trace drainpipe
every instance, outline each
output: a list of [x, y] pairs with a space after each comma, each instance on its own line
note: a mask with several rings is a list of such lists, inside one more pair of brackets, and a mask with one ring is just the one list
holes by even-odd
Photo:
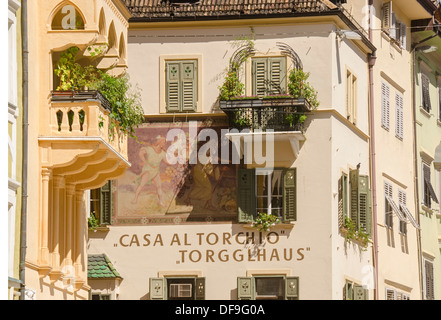
[[28, 37], [28, 28], [27, 17], [28, 11], [27, 4], [27, 0], [22, 0], [21, 6], [22, 8], [22, 27], [23, 73], [23, 148], [22, 171], [22, 202], [21, 215], [20, 246], [19, 280], [21, 280], [20, 297], [21, 300], [25, 300], [25, 266], [26, 250], [27, 246], [26, 242], [27, 236], [26, 237], [27, 223], [27, 201], [28, 197], [27, 190], [28, 162], [28, 105]]
[[[368, 56], [369, 78], [369, 82], [370, 122], [370, 141], [371, 163], [371, 176], [372, 198], [372, 219], [374, 228], [373, 229], [373, 255], [374, 277], [375, 284], [374, 293], [374, 299], [378, 301], [378, 246], [377, 223], [377, 206], [376, 183], [376, 162], [375, 139], [374, 102], [374, 80], [373, 69], [376, 59], [375, 52]], [[372, 16], [373, 0], [369, 0], [369, 39], [371, 43], [373, 42], [372, 25]]]

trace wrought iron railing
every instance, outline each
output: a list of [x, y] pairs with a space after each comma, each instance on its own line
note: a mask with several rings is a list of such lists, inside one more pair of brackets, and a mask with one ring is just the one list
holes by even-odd
[[311, 110], [311, 106], [307, 100], [302, 98], [296, 99], [252, 99], [220, 101], [220, 109], [226, 113], [228, 117], [229, 125], [230, 129], [236, 129], [241, 130], [248, 129], [253, 132], [258, 130], [265, 131], [272, 130], [277, 132], [284, 131], [296, 131], [305, 132], [304, 121], [307, 115]]
[[99, 101], [104, 109], [111, 111], [112, 107], [110, 103], [99, 91], [95, 90], [82, 90], [78, 91], [51, 91], [51, 102], [77, 102], [95, 100]]

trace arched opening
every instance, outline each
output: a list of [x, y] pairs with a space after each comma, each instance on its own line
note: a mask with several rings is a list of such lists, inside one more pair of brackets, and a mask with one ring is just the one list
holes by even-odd
[[65, 2], [59, 7], [52, 20], [51, 27], [52, 30], [85, 30], [85, 21], [83, 16], [80, 10], [70, 2]]
[[109, 50], [112, 49], [118, 49], [117, 44], [117, 39], [115, 27], [113, 21], [112, 22], [109, 28], [108, 36], [108, 40]]
[[124, 37], [123, 33], [122, 32], [120, 37], [119, 44], [119, 57], [122, 59], [126, 59], [126, 49]]
[[99, 34], [105, 36], [106, 36], [106, 24], [104, 12], [104, 9], [101, 9], [99, 20]]

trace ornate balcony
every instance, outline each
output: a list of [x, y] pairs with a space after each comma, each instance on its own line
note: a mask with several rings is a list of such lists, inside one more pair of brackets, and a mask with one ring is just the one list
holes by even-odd
[[75, 183], [78, 189], [84, 190], [99, 187], [107, 181], [119, 177], [130, 166], [127, 153], [127, 137], [116, 130], [112, 133], [109, 129], [110, 122], [113, 121], [109, 116], [111, 108], [110, 103], [97, 91], [60, 91], [51, 93], [50, 116], [50, 136], [39, 137], [40, 145], [43, 149], [48, 149], [42, 153], [47, 155], [47, 163], [44, 167], [52, 168], [54, 175], [63, 175], [68, 182]]
[[220, 101], [220, 109], [227, 114], [230, 129], [237, 129], [239, 132], [232, 131], [226, 135], [231, 141], [236, 137], [240, 138], [242, 142], [241, 149], [245, 149], [245, 144], [253, 141], [244, 137], [254, 137], [257, 135], [262, 134], [267, 141], [270, 137], [274, 142], [288, 140], [290, 143], [295, 156], [297, 158], [300, 151], [300, 142], [305, 140], [304, 133], [306, 129], [304, 122], [308, 113], [313, 110], [310, 104], [305, 98], [283, 98], [263, 99], [249, 98], [223, 101]]
[[220, 101], [220, 108], [228, 115], [230, 129], [237, 129], [239, 130], [248, 129], [252, 132], [258, 130], [265, 131], [269, 130], [278, 131], [297, 131], [304, 132], [303, 120], [307, 113], [311, 111], [311, 106], [307, 100], [303, 98], [296, 99], [290, 98], [276, 98], [274, 99], [241, 99], [224, 101]]

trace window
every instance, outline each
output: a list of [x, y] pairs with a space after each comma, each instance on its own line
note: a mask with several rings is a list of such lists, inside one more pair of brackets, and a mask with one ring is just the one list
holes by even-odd
[[205, 277], [171, 277], [169, 278], [150, 278], [150, 300], [205, 300]]
[[430, 92], [430, 81], [429, 77], [425, 74], [421, 72], [421, 87], [422, 93], [421, 91], [422, 97], [422, 106], [425, 111], [429, 113], [430, 113], [431, 109]]
[[347, 224], [350, 219], [356, 230], [366, 232], [369, 236], [371, 233], [371, 212], [370, 197], [369, 180], [368, 176], [360, 175], [358, 169], [354, 169], [349, 171], [349, 180], [347, 174], [344, 172], [339, 180], [338, 195], [339, 225], [341, 230], [345, 230], [348, 226]]
[[403, 107], [404, 109], [403, 96], [399, 93], [397, 92], [395, 96], [395, 100], [396, 118], [396, 123], [395, 134], [398, 139], [403, 140], [404, 130], [404, 120]]
[[198, 81], [197, 76], [197, 60], [178, 60], [174, 61], [165, 61], [166, 83], [166, 112], [196, 112], [197, 108], [197, 85]]
[[112, 181], [108, 181], [103, 187], [96, 189], [90, 190], [90, 211], [94, 216], [97, 220], [100, 225], [111, 225], [112, 201]]
[[423, 260], [424, 268], [424, 273], [423, 294], [423, 299], [428, 300], [435, 300], [434, 291], [434, 277], [433, 266], [433, 262], [428, 260], [429, 259], [424, 258]]
[[[406, 215], [405, 211], [403, 211], [402, 207], [406, 207], [406, 193], [402, 192], [404, 191], [399, 190], [398, 192], [399, 198], [399, 205], [400, 207], [399, 209], [402, 213], [404, 217]], [[404, 235], [407, 235], [407, 221], [403, 219], [402, 221], [400, 218], [400, 221], [399, 232]]]
[[251, 222], [257, 215], [257, 213], [268, 213], [276, 215], [284, 222], [292, 221], [296, 220], [296, 209], [297, 205], [296, 194], [296, 168], [289, 169], [276, 169], [272, 170], [252, 169], [239, 169], [238, 178], [238, 222]]
[[51, 26], [52, 30], [85, 30], [85, 25], [84, 20], [81, 14], [77, 9], [77, 8], [67, 2], [66, 4], [61, 7], [57, 12], [54, 17], [52, 21], [52, 25]]
[[381, 124], [384, 129], [389, 130], [390, 125], [390, 89], [388, 85], [386, 83], [382, 82], [381, 87]]
[[238, 300], [297, 300], [299, 297], [299, 278], [295, 277], [280, 275], [272, 275], [270, 276], [239, 277], [237, 280], [238, 282]]
[[410, 297], [408, 293], [401, 292], [391, 288], [386, 288], [386, 300], [410, 300]]
[[393, 12], [392, 5], [392, 0], [383, 4], [382, 11], [382, 28], [383, 32], [387, 33], [391, 39], [395, 41], [401, 48], [406, 48], [407, 42], [407, 28], [405, 24], [401, 22], [396, 18], [396, 14]]
[[286, 57], [260, 57], [252, 59], [252, 94], [260, 97], [272, 95], [281, 94], [286, 92]]
[[347, 71], [346, 80], [346, 116], [347, 118], [351, 123], [356, 124], [357, 101], [357, 78], [349, 71]]
[[422, 166], [422, 170], [423, 198], [423, 204], [429, 208], [431, 207], [431, 203], [432, 199], [434, 202], [439, 203], [433, 187], [431, 183], [431, 174], [430, 165], [427, 165], [429, 164], [423, 162]]
[[[385, 225], [390, 228], [393, 228], [393, 207], [396, 206], [393, 200], [393, 194], [392, 187], [389, 183], [385, 182], [384, 184], [385, 202]], [[398, 211], [398, 207], [394, 210]]]
[[109, 294], [93, 293], [91, 295], [91, 300], [111, 300], [111, 295]]
[[346, 280], [345, 285], [343, 289], [343, 300], [368, 300], [368, 289], [363, 288], [362, 286], [351, 281]]

